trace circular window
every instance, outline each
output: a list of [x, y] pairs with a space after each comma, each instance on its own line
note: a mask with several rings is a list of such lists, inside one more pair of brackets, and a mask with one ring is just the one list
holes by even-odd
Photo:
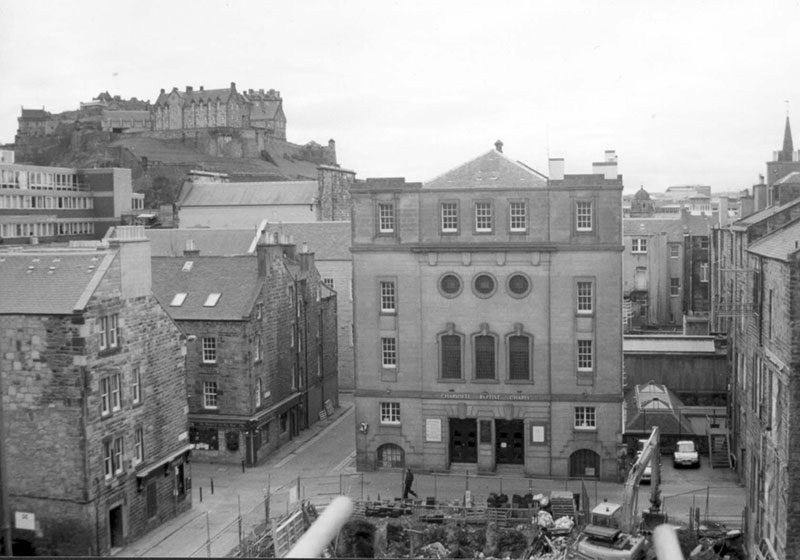
[[496, 284], [494, 277], [487, 273], [476, 275], [473, 282], [473, 287], [476, 294], [480, 297], [489, 297], [495, 292]]
[[515, 273], [509, 277], [507, 284], [508, 290], [513, 297], [523, 297], [529, 293], [531, 286], [529, 278], [525, 275], [521, 273]]
[[441, 293], [447, 297], [455, 297], [461, 292], [462, 286], [461, 280], [455, 273], [447, 273], [440, 278], [439, 285]]

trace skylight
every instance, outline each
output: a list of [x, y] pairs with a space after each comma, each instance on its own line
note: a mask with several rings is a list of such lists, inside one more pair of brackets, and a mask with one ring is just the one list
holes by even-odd
[[182, 305], [187, 295], [187, 293], [177, 293], [173, 298], [169, 306], [173, 306], [177, 307]]
[[206, 307], [212, 307], [216, 306], [216, 305], [219, 300], [221, 296], [221, 293], [211, 293], [207, 298], [204, 303], [205, 308]]
[[182, 269], [182, 271], [189, 271], [191, 270], [193, 265], [193, 261], [186, 261], [183, 266]]

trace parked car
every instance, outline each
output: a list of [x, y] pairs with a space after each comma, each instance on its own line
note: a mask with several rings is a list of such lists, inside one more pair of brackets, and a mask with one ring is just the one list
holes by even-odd
[[675, 467], [684, 466], [699, 467], [700, 463], [699, 454], [694, 441], [690, 440], [683, 440], [677, 442], [675, 450], [673, 454], [673, 463]]

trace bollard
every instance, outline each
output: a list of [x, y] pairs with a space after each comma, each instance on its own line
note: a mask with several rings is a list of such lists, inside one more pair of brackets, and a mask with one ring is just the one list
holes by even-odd
[[214, 485], [213, 478], [211, 478], [210, 481], [211, 494], [213, 495], [214, 493]]
[[203, 501], [203, 492], [202, 487], [199, 487], [199, 499], [202, 504]]
[[243, 474], [245, 471], [245, 462], [243, 459], [241, 463], [242, 470]]

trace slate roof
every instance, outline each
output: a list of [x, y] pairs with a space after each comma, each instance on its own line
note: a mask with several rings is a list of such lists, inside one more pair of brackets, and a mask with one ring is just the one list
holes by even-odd
[[795, 171], [788, 174], [780, 179], [774, 183], [775, 185], [792, 184], [800, 182], [800, 172]]
[[486, 153], [424, 183], [422, 189], [447, 188], [479, 188], [483, 189], [524, 188], [544, 188], [547, 184], [547, 177], [527, 166], [509, 158], [494, 148]]
[[796, 198], [780, 206], [770, 206], [758, 212], [749, 215], [733, 223], [731, 227], [735, 230], [743, 231], [750, 226], [755, 224], [790, 207], [800, 204], [800, 198]]
[[0, 314], [69, 315], [84, 307], [108, 267], [116, 256], [114, 251], [84, 251], [70, 252], [57, 251], [39, 252], [0, 253]]
[[255, 101], [250, 113], [250, 120], [257, 120], [261, 119], [270, 120], [275, 118], [281, 107], [281, 101]]
[[151, 256], [156, 257], [182, 257], [188, 240], [194, 241], [194, 248], [199, 250], [201, 256], [227, 256], [247, 254], [258, 233], [253, 229], [196, 229], [146, 229], [145, 234], [151, 242]]
[[670, 239], [675, 239], [682, 238], [684, 232], [682, 223], [680, 218], [671, 219], [657, 218], [626, 218], [623, 219], [623, 236], [667, 233]]
[[[248, 317], [254, 305], [262, 279], [257, 277], [257, 259], [254, 255], [219, 257], [156, 257], [152, 258], [153, 291], [155, 296], [174, 320], [223, 320], [236, 321]], [[214, 307], [203, 306], [206, 300], [211, 293], [222, 294]], [[179, 306], [169, 305], [177, 293], [187, 294], [183, 304]], [[187, 261], [193, 262], [189, 270], [184, 270]]]
[[674, 218], [629, 218], [627, 217], [623, 219], [623, 236], [667, 233], [669, 239], [674, 240], [682, 240], [684, 234], [690, 233], [695, 236], [707, 236], [710, 234], [709, 225], [709, 218], [705, 216], [684, 215], [682, 219], [679, 215]]
[[788, 261], [790, 255], [799, 251], [800, 237], [800, 219], [781, 227], [751, 244], [748, 248], [748, 252], [764, 257], [784, 261]]
[[154, 104], [164, 104], [172, 93], [176, 92], [182, 101], [184, 106], [190, 105], [192, 101], [196, 102], [203, 102], [216, 101], [218, 98], [222, 103], [227, 102], [234, 93], [233, 87], [218, 89], [194, 89], [190, 92], [182, 91], [176, 89], [160, 93]]
[[45, 119], [50, 117], [50, 113], [42, 109], [24, 109], [24, 107], [21, 112], [22, 118], [29, 119]]
[[299, 252], [303, 243], [307, 242], [309, 252], [315, 253], [315, 261], [352, 260], [350, 251], [351, 241], [351, 222], [339, 221], [330, 222], [320, 222], [267, 224], [266, 229], [269, 233], [278, 232], [291, 236]]
[[184, 207], [189, 206], [241, 206], [296, 205], [313, 204], [318, 191], [318, 181], [279, 181], [275, 182], [212, 183], [197, 182], [188, 184], [179, 204]]

